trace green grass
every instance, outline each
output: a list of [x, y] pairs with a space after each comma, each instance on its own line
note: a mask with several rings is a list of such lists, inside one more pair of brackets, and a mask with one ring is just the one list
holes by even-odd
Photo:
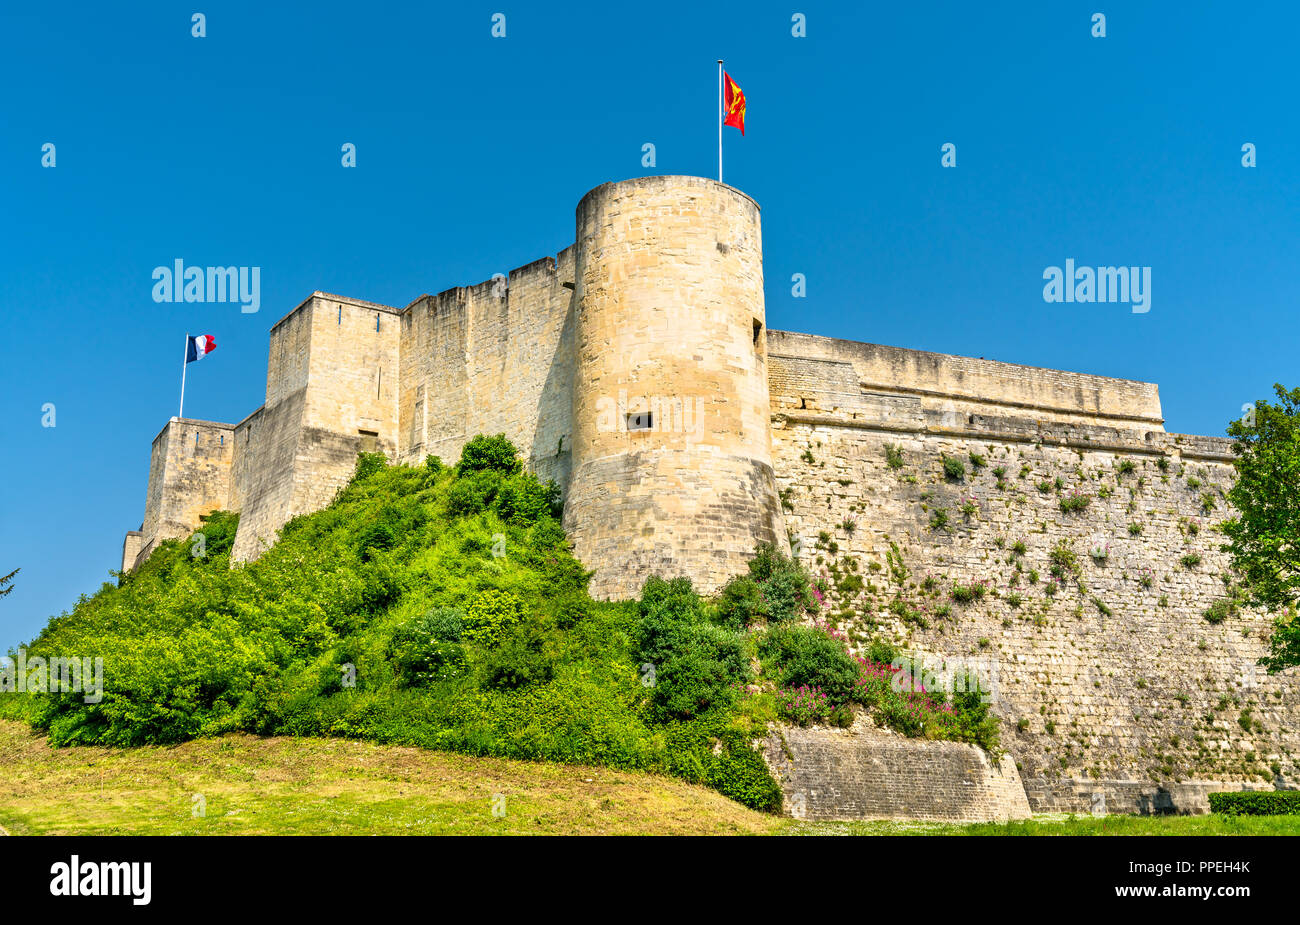
[[[781, 828], [780, 818], [749, 810], [709, 789], [664, 776], [586, 766], [486, 758], [343, 739], [260, 737], [239, 734], [196, 740], [173, 746], [49, 748], [48, 740], [16, 722], [0, 721], [0, 825], [14, 835], [145, 835], [678, 834], [765, 834]], [[196, 793], [206, 800], [204, 816], [194, 815]], [[493, 815], [494, 802], [505, 814]]]

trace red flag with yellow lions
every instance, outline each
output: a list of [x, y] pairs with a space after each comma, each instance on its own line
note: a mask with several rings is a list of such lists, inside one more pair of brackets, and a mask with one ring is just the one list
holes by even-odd
[[724, 72], [724, 125], [737, 127], [744, 136], [745, 132], [745, 122], [746, 102], [744, 93], [736, 82], [730, 76]]

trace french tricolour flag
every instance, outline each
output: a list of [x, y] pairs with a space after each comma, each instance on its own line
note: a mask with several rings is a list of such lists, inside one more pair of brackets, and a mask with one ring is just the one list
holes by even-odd
[[198, 335], [188, 337], [188, 342], [186, 362], [193, 362], [201, 359], [216, 349], [216, 343], [215, 338], [209, 335]]

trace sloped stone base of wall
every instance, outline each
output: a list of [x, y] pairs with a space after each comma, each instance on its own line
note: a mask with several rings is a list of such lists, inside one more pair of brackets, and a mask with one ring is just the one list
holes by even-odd
[[1089, 780], [1032, 778], [1023, 782], [1034, 811], [1045, 813], [1167, 815], [1190, 815], [1207, 814], [1210, 810], [1208, 797], [1209, 793], [1249, 790], [1293, 789], [1285, 782], [1279, 782], [1277, 787], [1255, 783], [1220, 781], [1186, 781], [1179, 783], [1163, 783], [1135, 780]]
[[849, 729], [778, 727], [764, 743], [765, 758], [784, 790], [786, 813], [802, 819], [819, 820], [884, 818], [968, 822], [1025, 819], [1032, 813], [1013, 759], [1008, 754], [995, 764], [982, 749], [968, 744], [911, 739], [873, 727], [862, 717]]

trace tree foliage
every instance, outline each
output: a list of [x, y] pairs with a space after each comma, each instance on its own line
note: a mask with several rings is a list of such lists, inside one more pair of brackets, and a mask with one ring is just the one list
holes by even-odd
[[1221, 526], [1228, 541], [1222, 548], [1230, 554], [1234, 570], [1239, 573], [1248, 602], [1276, 615], [1270, 655], [1262, 661], [1273, 672], [1300, 663], [1300, 623], [1294, 619], [1300, 594], [1300, 389], [1288, 390], [1279, 384], [1274, 386], [1279, 402], [1257, 401], [1251, 411], [1228, 426], [1227, 433], [1234, 438], [1236, 480], [1226, 496], [1237, 512]]

